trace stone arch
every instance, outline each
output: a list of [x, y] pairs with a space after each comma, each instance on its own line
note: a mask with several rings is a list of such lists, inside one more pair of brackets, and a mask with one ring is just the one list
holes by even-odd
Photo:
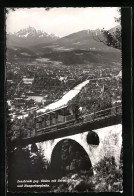
[[58, 177], [59, 175], [63, 176], [67, 174], [68, 173], [74, 173], [79, 172], [83, 170], [90, 171], [92, 175], [92, 166], [91, 161], [87, 153], [83, 147], [78, 142], [74, 140], [69, 138], [65, 138], [65, 139], [60, 140], [54, 147], [52, 151], [51, 158], [51, 162], [50, 167], [53, 174]]

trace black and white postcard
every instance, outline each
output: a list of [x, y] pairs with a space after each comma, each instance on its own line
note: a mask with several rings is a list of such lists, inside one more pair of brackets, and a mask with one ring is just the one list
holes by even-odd
[[24, 8], [5, 8], [6, 12], [6, 86], [6, 123], [7, 157], [7, 191], [12, 192], [51, 192], [55, 193], [70, 192], [123, 192], [123, 163], [122, 158], [123, 154], [122, 141], [122, 69], [121, 7], [70, 7], [48, 8], [40, 7]]

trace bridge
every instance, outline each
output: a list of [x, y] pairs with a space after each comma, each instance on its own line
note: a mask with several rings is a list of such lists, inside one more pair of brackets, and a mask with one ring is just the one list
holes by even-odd
[[84, 153], [88, 156], [92, 166], [94, 165], [101, 159], [105, 156], [110, 156], [108, 155], [114, 156], [118, 164], [119, 160], [122, 142], [122, 135], [121, 137], [122, 129], [121, 125], [122, 119], [122, 106], [118, 105], [113, 107], [102, 110], [86, 115], [80, 117], [76, 120], [71, 121], [54, 125], [50, 125], [49, 127], [35, 130], [31, 133], [26, 135], [20, 140], [14, 140], [13, 143], [14, 146], [29, 146], [32, 152], [38, 152], [39, 148], [43, 150], [45, 156], [49, 164], [53, 164], [57, 162], [57, 158], [64, 142], [70, 142], [71, 146], [74, 142], [76, 146], [77, 144], [77, 149], [82, 149]]

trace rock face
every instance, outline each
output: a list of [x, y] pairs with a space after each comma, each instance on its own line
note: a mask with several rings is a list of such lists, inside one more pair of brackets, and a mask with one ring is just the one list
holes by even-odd
[[7, 46], [15, 46], [27, 48], [33, 45], [36, 45], [49, 42], [54, 41], [58, 39], [59, 39], [59, 37], [53, 34], [49, 34], [43, 31], [39, 30], [37, 30], [33, 27], [29, 26], [28, 28], [22, 29], [19, 31], [15, 33], [11, 34], [12, 33], [8, 34], [7, 35]]

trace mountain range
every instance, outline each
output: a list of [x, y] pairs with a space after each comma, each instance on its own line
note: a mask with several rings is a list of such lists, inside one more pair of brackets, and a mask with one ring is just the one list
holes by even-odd
[[[7, 34], [7, 39], [6, 43], [7, 49], [7, 58], [11, 60], [17, 59], [21, 59], [21, 61], [29, 59], [44, 58], [50, 59], [50, 61], [58, 61], [64, 64], [68, 64], [91, 63], [91, 62], [98, 63], [102, 63], [121, 62], [121, 51], [117, 49], [108, 46], [99, 41], [99, 39], [104, 39], [103, 34], [100, 29], [92, 30], [89, 29], [76, 32], [61, 38], [58, 37], [53, 34], [49, 34], [41, 30], [37, 30], [33, 27], [29, 27], [21, 30], [16, 33], [12, 34]], [[117, 27], [111, 29], [108, 31], [114, 32]]]
[[37, 30], [33, 27], [30, 26], [27, 28], [22, 29], [17, 32], [13, 33], [8, 33], [6, 36], [7, 42], [7, 46], [12, 47], [12, 46], [16, 46], [20, 47], [29, 48], [30, 46], [38, 44], [43, 43], [54, 41], [60, 38], [54, 34], [49, 34], [43, 31], [39, 30]]
[[[91, 49], [95, 50], [109, 49], [109, 47], [100, 42], [99, 43], [98, 37], [103, 40], [103, 34], [100, 29], [93, 30], [87, 29], [89, 30], [84, 30], [73, 33], [69, 35], [65, 36], [61, 38], [57, 36], [54, 34], [49, 34], [41, 30], [37, 30], [33, 27], [30, 26], [27, 28], [22, 29], [15, 33], [8, 33], [6, 36], [6, 43], [8, 48], [16, 46], [17, 47], [28, 48], [35, 49], [32, 46], [46, 47], [52, 47], [57, 49], [58, 51], [59, 47], [71, 48], [78, 49]], [[114, 32], [117, 27], [117, 26], [113, 28], [108, 31]]]

